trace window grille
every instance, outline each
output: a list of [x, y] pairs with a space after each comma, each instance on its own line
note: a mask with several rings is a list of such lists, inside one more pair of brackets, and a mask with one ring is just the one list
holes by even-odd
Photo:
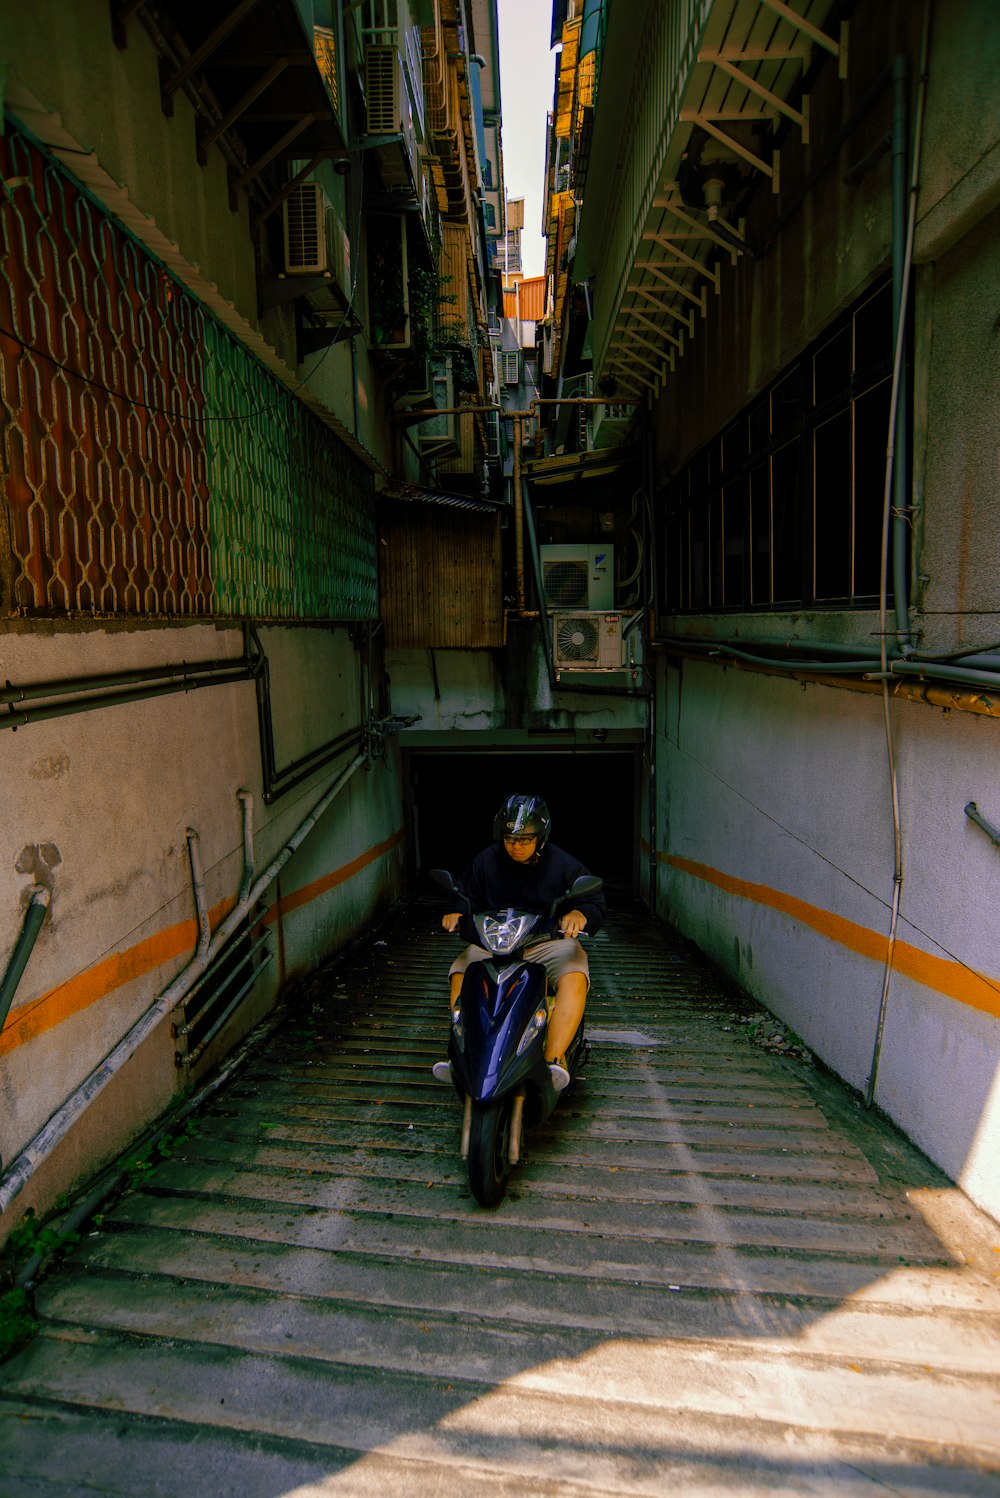
[[883, 489], [891, 388], [891, 285], [887, 280], [867, 293], [690, 461], [673, 481], [668, 492], [662, 564], [664, 606], [667, 612], [824, 607], [873, 607], [880, 590]]
[[519, 354], [515, 351], [502, 351], [502, 362], [503, 384], [510, 386], [516, 386], [519, 382]]

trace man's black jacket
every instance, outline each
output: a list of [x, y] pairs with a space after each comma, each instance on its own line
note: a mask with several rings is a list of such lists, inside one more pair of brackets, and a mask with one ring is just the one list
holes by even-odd
[[[584, 865], [561, 849], [549, 842], [532, 864], [520, 865], [509, 856], [501, 843], [494, 843], [474, 858], [461, 878], [460, 888], [471, 899], [473, 912], [512, 907], [547, 915], [553, 902], [563, 895], [576, 878], [590, 873]], [[581, 900], [559, 901], [557, 916], [577, 907], [586, 917], [586, 932], [591, 936], [602, 926], [607, 907], [602, 891]], [[464, 921], [461, 928], [463, 936], [470, 929]]]

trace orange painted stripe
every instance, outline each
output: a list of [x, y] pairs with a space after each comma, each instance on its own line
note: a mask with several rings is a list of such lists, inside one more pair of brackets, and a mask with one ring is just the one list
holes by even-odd
[[284, 896], [269, 909], [264, 919], [266, 923], [270, 923], [298, 908], [305, 905], [354, 876], [403, 841], [404, 833], [400, 830], [343, 866], [325, 875], [296, 891]]
[[[188, 919], [154, 934], [122, 952], [113, 954], [42, 995], [9, 1017], [0, 1038], [0, 1058], [52, 1029], [70, 1017], [87, 1009], [115, 990], [155, 970], [184, 953], [193, 954], [198, 936], [197, 921]], [[281, 914], [304, 905], [348, 879], [403, 840], [404, 833], [400, 831], [342, 867], [285, 897], [269, 910], [265, 920], [274, 921]], [[232, 908], [234, 900], [228, 898], [208, 912], [213, 929]]]
[[[659, 861], [724, 891], [785, 914], [850, 950], [880, 963], [885, 961], [888, 943], [887, 936], [774, 888], [734, 877], [709, 866], [676, 856], [657, 853]], [[967, 1006], [1000, 1018], [1000, 982], [952, 960], [938, 957], [910, 944], [897, 940], [894, 951], [893, 970]]]
[[[198, 922], [192, 918], [166, 928], [120, 953], [113, 954], [81, 973], [43, 994], [10, 1017], [0, 1037], [0, 1057], [58, 1025], [64, 1020], [88, 1008], [112, 991], [153, 971], [185, 952], [193, 954], [198, 938]], [[232, 908], [233, 900], [227, 899], [208, 913], [213, 927]]]

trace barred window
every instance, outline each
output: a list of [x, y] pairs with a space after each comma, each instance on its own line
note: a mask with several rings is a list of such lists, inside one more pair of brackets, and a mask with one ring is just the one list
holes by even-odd
[[877, 601], [880, 584], [883, 493], [891, 388], [892, 340], [892, 285], [887, 280], [872, 288], [677, 474], [668, 491], [662, 555], [663, 601], [666, 612], [827, 607], [870, 607]]

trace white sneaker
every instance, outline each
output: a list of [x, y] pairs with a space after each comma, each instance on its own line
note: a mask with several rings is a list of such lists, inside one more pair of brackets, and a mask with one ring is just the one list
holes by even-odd
[[552, 1081], [553, 1088], [557, 1093], [562, 1091], [570, 1083], [570, 1075], [568, 1071], [565, 1067], [558, 1063], [553, 1062], [549, 1064], [549, 1069]]
[[451, 1082], [451, 1064], [449, 1060], [442, 1060], [433, 1064], [431, 1071], [436, 1080], [444, 1082]]

